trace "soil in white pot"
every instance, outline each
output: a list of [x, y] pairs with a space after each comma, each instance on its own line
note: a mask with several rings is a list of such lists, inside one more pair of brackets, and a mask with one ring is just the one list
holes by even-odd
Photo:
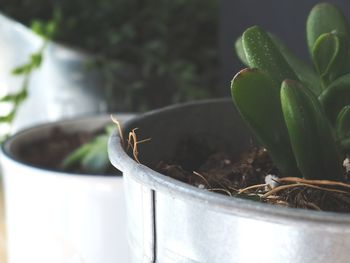
[[[65, 158], [80, 146], [93, 140], [98, 135], [104, 133], [103, 129], [96, 132], [66, 132], [58, 127], [53, 129], [49, 135], [44, 137], [39, 140], [35, 140], [22, 145], [21, 146], [18, 152], [18, 159], [27, 164], [37, 167], [52, 170], [80, 174], [85, 174], [87, 173], [79, 164], [69, 168], [68, 170], [63, 168], [62, 163]], [[110, 175], [112, 176], [117, 174], [117, 171], [110, 163], [104, 175]], [[95, 173], [88, 172], [90, 175]]]

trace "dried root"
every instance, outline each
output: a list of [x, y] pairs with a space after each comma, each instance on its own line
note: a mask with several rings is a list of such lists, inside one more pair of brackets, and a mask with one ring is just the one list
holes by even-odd
[[124, 140], [122, 127], [120, 123], [116, 117], [112, 115], [111, 114], [111, 118], [112, 122], [116, 124], [117, 126], [117, 127], [121, 141], [123, 146], [125, 145], [125, 141]]
[[143, 143], [151, 140], [151, 138], [140, 140], [138, 140], [136, 132], [137, 128], [132, 129], [129, 133], [126, 143], [123, 135], [124, 133], [120, 123], [115, 116], [111, 116], [112, 121], [117, 125], [118, 130], [122, 145], [127, 153], [131, 147], [132, 150], [134, 159], [139, 163], [140, 163], [139, 157], [138, 145], [141, 143]]
[[295, 207], [309, 209], [320, 211], [325, 210], [329, 211], [346, 212], [350, 212], [350, 184], [341, 182], [325, 180], [309, 180], [291, 177], [283, 178], [276, 179], [278, 184], [276, 187], [272, 188], [265, 184], [254, 185], [237, 191], [236, 196], [251, 195], [253, 194], [259, 196], [260, 200], [264, 202], [269, 203], [292, 207]]

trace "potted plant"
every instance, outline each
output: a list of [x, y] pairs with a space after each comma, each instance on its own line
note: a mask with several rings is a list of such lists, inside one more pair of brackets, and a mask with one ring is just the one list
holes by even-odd
[[[140, 111], [165, 105], [176, 102], [215, 96], [215, 86], [218, 74], [218, 65], [216, 37], [218, 18], [218, 1], [191, 1], [190, 3], [182, 1], [170, 2], [166, 1], [141, 3], [137, 1], [91, 1], [77, 2], [65, 1], [51, 2], [23, 1], [20, 9], [18, 2], [8, 3], [1, 8], [3, 13], [19, 21], [49, 41], [44, 41], [24, 27], [5, 17], [0, 18], [0, 31], [5, 43], [2, 47], [8, 55], [0, 62], [7, 71], [2, 73], [11, 94], [23, 91], [17, 75], [15, 79], [8, 74], [17, 66], [16, 72], [26, 80], [28, 69], [33, 69], [32, 65], [42, 64], [32, 72], [28, 87], [34, 98], [27, 103], [27, 108], [36, 109], [36, 101], [47, 94], [41, 106], [48, 104], [46, 112], [39, 108], [38, 114], [31, 114], [45, 119], [54, 120], [64, 114], [70, 116], [86, 112], [99, 111], [121, 112]], [[26, 121], [34, 118], [24, 118], [18, 125], [22, 125]], [[71, 113], [58, 109], [67, 108], [68, 103]], [[29, 111], [19, 110], [23, 114]], [[51, 88], [46, 88], [49, 81]], [[48, 117], [39, 115], [51, 114]], [[178, 21], [192, 21], [187, 23]]]
[[[337, 8], [324, 2], [312, 8], [307, 23], [307, 38], [315, 69], [311, 68], [295, 57], [278, 38], [258, 27], [248, 28], [236, 44], [240, 57], [250, 68], [237, 73], [232, 83], [233, 102], [228, 100], [214, 100], [169, 107], [161, 110], [150, 112], [127, 123], [124, 128], [126, 136], [112, 135], [109, 144], [109, 154], [112, 164], [123, 172], [127, 205], [129, 243], [132, 253], [132, 262], [260, 262], [347, 262], [350, 242], [350, 222], [349, 209], [349, 186], [343, 163], [348, 167], [346, 156], [349, 118], [349, 88], [347, 59], [349, 30], [346, 20]], [[150, 142], [142, 143], [146, 138], [151, 138]], [[251, 140], [254, 134], [256, 144]]]
[[[104, 133], [105, 126], [111, 122], [109, 115], [96, 115], [43, 124], [22, 131], [11, 137], [2, 144], [1, 157], [2, 175], [4, 183], [5, 214], [7, 241], [7, 254], [9, 262], [36, 262], [40, 263], [55, 262], [85, 262], [90, 263], [107, 262], [128, 262], [128, 252], [126, 244], [124, 200], [121, 174], [117, 171], [113, 170], [108, 161], [107, 152], [107, 145], [108, 133]], [[129, 114], [121, 114], [117, 117], [123, 122], [133, 116]]]

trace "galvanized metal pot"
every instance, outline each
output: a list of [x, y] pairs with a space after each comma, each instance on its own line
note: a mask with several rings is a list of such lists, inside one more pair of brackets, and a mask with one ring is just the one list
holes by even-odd
[[[22, 128], [32, 126], [36, 124], [59, 120], [65, 118], [70, 118], [80, 115], [106, 111], [107, 107], [106, 103], [105, 94], [103, 90], [104, 84], [101, 72], [97, 70], [87, 69], [87, 63], [91, 60], [91, 56], [76, 49], [59, 44], [51, 42], [45, 50], [43, 62], [39, 69], [32, 73], [29, 85], [29, 96], [20, 108], [14, 123], [14, 130], [16, 131]], [[28, 62], [31, 55], [36, 52], [42, 47], [43, 39], [23, 25], [5, 16], [0, 13], [0, 90], [7, 93], [18, 91], [22, 86], [23, 76], [14, 76], [12, 72], [14, 68]]]
[[310, 263], [349, 262], [350, 254], [350, 215], [324, 212], [316, 212], [275, 206], [252, 201], [234, 198], [200, 189], [165, 176], [147, 167], [153, 167], [159, 160], [167, 160], [173, 156], [178, 145], [185, 137], [192, 136], [207, 138], [213, 138], [212, 142], [226, 146], [234, 155], [243, 150], [249, 145], [250, 136], [230, 100], [214, 100], [171, 107], [148, 113], [126, 124], [125, 133], [138, 126], [139, 139], [152, 137], [152, 141], [139, 146], [141, 165], [124, 151], [119, 136], [113, 134], [109, 143], [109, 154], [112, 164], [123, 172], [127, 206], [128, 236], [132, 262], [171, 262], [192, 263], [196, 262], [219, 263], [233, 262], [246, 263], [258, 262], [281, 263]]
[[[46, 137], [55, 129], [59, 128], [68, 133], [81, 132], [94, 132], [104, 127], [110, 120], [109, 115], [100, 115], [73, 119], [37, 126], [24, 130], [10, 138], [2, 145], [0, 157], [4, 184], [8, 263], [103, 263], [128, 262], [128, 251], [126, 243], [125, 210], [122, 177], [120, 173], [116, 176], [77, 174], [54, 171], [33, 166], [22, 161], [17, 153], [30, 142]], [[131, 117], [130, 114], [117, 115], [122, 122]]]

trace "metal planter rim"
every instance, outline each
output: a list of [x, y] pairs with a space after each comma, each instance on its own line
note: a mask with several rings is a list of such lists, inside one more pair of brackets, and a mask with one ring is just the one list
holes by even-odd
[[[133, 179], [157, 192], [158, 191], [170, 195], [174, 198], [176, 198], [201, 205], [207, 206], [214, 210], [228, 214], [238, 215], [243, 217], [277, 223], [287, 225], [302, 225], [310, 227], [322, 228], [326, 230], [335, 231], [350, 232], [350, 229], [342, 228], [350, 225], [350, 214], [320, 211], [313, 211], [293, 208], [289, 208], [247, 200], [231, 197], [201, 189], [166, 176], [138, 163], [126, 153], [122, 145], [119, 135], [115, 133], [110, 137], [108, 150], [111, 163], [121, 171], [127, 171]], [[228, 99], [214, 99], [171, 106], [162, 109], [151, 111], [145, 114], [141, 115], [130, 121], [126, 122], [125, 126], [130, 126], [135, 121], [139, 119], [147, 119], [148, 116], [157, 115], [182, 108], [201, 104], [223, 102]]]

